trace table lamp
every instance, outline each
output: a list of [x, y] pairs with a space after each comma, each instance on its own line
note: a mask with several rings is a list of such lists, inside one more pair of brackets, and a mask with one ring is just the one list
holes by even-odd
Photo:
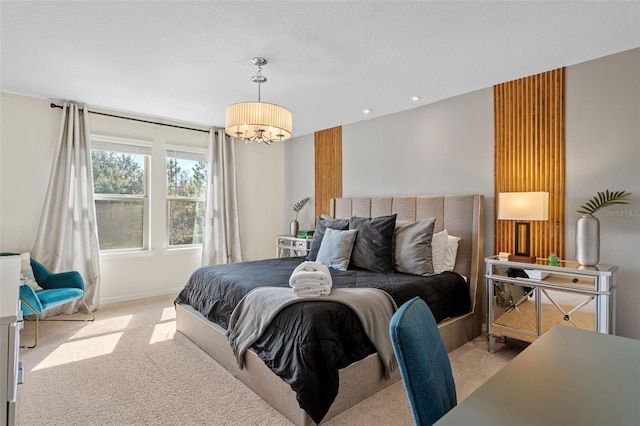
[[515, 220], [514, 236], [515, 234], [514, 256], [530, 257], [530, 221], [541, 221], [548, 220], [549, 216], [549, 192], [503, 192], [498, 194], [498, 220]]

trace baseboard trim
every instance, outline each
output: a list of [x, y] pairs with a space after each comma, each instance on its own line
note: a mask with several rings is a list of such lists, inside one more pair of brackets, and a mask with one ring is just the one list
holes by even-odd
[[99, 302], [101, 306], [124, 302], [133, 301], [160, 296], [173, 295], [177, 296], [179, 292], [183, 289], [183, 285], [182, 287], [177, 287], [174, 289], [166, 289], [158, 291], [124, 295], [120, 296], [104, 298], [100, 298]]

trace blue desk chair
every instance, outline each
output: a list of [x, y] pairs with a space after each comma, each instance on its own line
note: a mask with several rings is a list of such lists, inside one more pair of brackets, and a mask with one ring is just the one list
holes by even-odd
[[[21, 309], [24, 316], [35, 315], [36, 326], [35, 331], [35, 340], [33, 346], [21, 346], [27, 348], [32, 348], [37, 347], [39, 331], [39, 315], [43, 312], [52, 308], [80, 299], [91, 319], [71, 320], [72, 321], [94, 321], [95, 317], [83, 299], [84, 293], [84, 282], [80, 274], [76, 271], [53, 273], [43, 265], [31, 258], [30, 262], [36, 282], [43, 289], [39, 290], [35, 290], [30, 286], [25, 284], [20, 286], [19, 293], [21, 304]], [[0, 256], [18, 255], [14, 253], [0, 253]]]
[[449, 359], [435, 320], [427, 304], [421, 299], [417, 297], [407, 302], [398, 309], [390, 321], [390, 336], [404, 385], [410, 404], [415, 425], [421, 426], [432, 425], [457, 404], [456, 390]]

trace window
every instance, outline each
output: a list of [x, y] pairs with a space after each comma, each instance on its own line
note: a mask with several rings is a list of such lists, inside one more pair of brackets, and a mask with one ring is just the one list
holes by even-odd
[[168, 148], [166, 161], [167, 213], [167, 221], [168, 243], [169, 247], [199, 245], [203, 243], [207, 174], [207, 167], [206, 154], [202, 152], [194, 152]]
[[148, 208], [149, 204], [148, 189], [148, 182], [151, 147], [150, 142], [123, 140], [112, 138], [92, 136], [92, 162], [94, 186], [94, 194], [100, 250], [139, 250], [148, 248]]

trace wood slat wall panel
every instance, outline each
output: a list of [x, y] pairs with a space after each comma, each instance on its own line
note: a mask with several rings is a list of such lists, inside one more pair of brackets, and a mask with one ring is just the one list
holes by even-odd
[[330, 210], [330, 200], [333, 198], [338, 198], [342, 197], [342, 151], [341, 126], [319, 131], [314, 134], [315, 166], [315, 215], [329, 214]]
[[497, 201], [499, 192], [516, 192], [545, 191], [549, 192], [549, 222], [535, 221], [531, 222], [531, 256], [546, 257], [553, 251], [562, 259], [565, 253], [564, 240], [564, 185], [565, 163], [564, 122], [564, 68], [555, 70], [494, 86], [495, 163], [494, 178], [494, 206], [495, 252], [505, 252], [514, 253], [514, 221], [497, 220]]

